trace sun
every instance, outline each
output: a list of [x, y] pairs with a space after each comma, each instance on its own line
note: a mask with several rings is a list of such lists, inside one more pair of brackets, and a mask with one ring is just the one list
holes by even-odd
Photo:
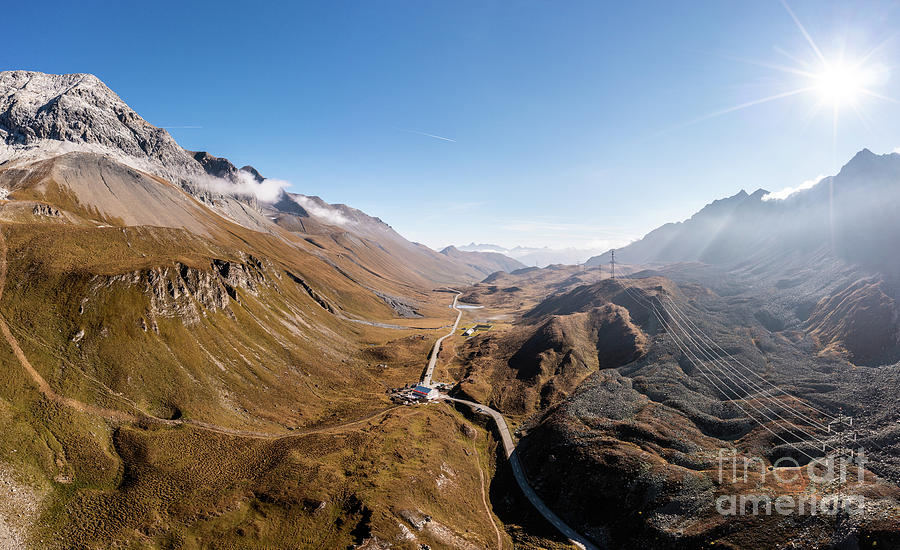
[[834, 104], [849, 103], [854, 103], [866, 92], [870, 80], [866, 71], [855, 65], [850, 65], [838, 62], [839, 63], [828, 64], [823, 71], [812, 76], [813, 88], [826, 100]]
[[849, 110], [855, 113], [862, 124], [868, 128], [869, 124], [863, 110], [865, 101], [872, 98], [900, 105], [900, 101], [876, 91], [885, 85], [890, 78], [891, 66], [875, 59], [897, 35], [892, 34], [873, 48], [859, 50], [860, 55], [854, 55], [842, 47], [834, 56], [826, 56], [785, 0], [781, 2], [815, 56], [810, 59], [801, 54], [792, 53], [777, 47], [775, 51], [787, 58], [791, 63], [763, 62], [736, 57], [730, 59], [775, 70], [794, 77], [787, 89], [706, 114], [686, 123], [692, 124], [763, 104], [796, 96], [819, 96], [809, 112], [808, 119], [828, 105], [832, 122], [832, 150], [836, 148], [839, 114]]

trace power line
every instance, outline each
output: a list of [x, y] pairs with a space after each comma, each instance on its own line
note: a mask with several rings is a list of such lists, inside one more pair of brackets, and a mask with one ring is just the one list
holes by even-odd
[[[789, 412], [799, 419], [817, 425], [819, 430], [827, 430], [827, 425], [809, 417], [785, 405], [770, 395], [768, 391], [746, 377], [742, 375], [736, 367], [732, 367], [727, 363], [727, 359], [731, 359], [739, 364], [739, 361], [726, 351], [720, 347], [709, 337], [701, 331], [697, 327], [678, 307], [670, 297], [667, 302], [676, 310], [676, 314], [686, 326], [688, 323], [694, 327], [690, 332], [698, 340], [702, 342], [703, 340], [716, 346], [721, 352], [727, 354], [725, 359], [718, 358], [717, 362], [722, 364], [733, 374], [746, 385], [743, 389], [747, 390], [747, 386], [751, 387], [759, 393], [763, 395], [762, 399], [767, 399], [776, 406], [780, 407], [784, 411]], [[748, 367], [740, 363], [747, 371], [757, 374]], [[704, 352], [708, 356], [712, 358], [713, 354]], [[769, 382], [774, 388], [778, 387]]]
[[[825, 424], [817, 421], [792, 408], [785, 406], [775, 399], [768, 390], [763, 390], [745, 378], [741, 378], [764, 393], [768, 394], [767, 398], [773, 402], [780, 405], [782, 410], [789, 412], [819, 426], [818, 430], [831, 434], [838, 440], [838, 448], [808, 433], [795, 423], [782, 417], [773, 412], [783, 420], [795, 426], [801, 431], [822, 444], [822, 453], [826, 452], [828, 446], [841, 453], [853, 455], [853, 451], [849, 448], [849, 444], [858, 442], [859, 433], [854, 429], [847, 430], [853, 426], [853, 417], [844, 414], [842, 407], [838, 416], [832, 415], [810, 404], [787, 392], [779, 386], [761, 376], [745, 364], [722, 348], [718, 343], [700, 330], [683, 311], [671, 297], [665, 296], [670, 305], [680, 313], [680, 317], [692, 326], [707, 341], [733, 361], [770, 386], [801, 405], [807, 407], [831, 420]], [[876, 442], [871, 440], [867, 442], [885, 453], [884, 448]], [[836, 430], [837, 425], [842, 427], [841, 431]], [[661, 302], [661, 307], [669, 314]], [[702, 345], [697, 347], [702, 350]]]
[[[697, 357], [677, 335], [672, 329], [670, 325], [662, 319], [662, 316], [657, 309], [653, 306], [654, 311], [657, 317], [666, 329], [667, 333], [672, 337], [679, 349], [697, 369], [712, 385], [717, 390], [745, 415], [749, 419], [753, 421], [769, 432], [775, 437], [794, 449], [811, 460], [816, 459], [762, 422], [738, 403], [740, 397], [738, 393], [732, 390], [734, 397], [729, 397], [728, 392], [724, 389], [710, 377], [712, 371], [707, 372], [701, 365], [702, 361]], [[770, 422], [775, 423], [777, 422], [764, 413], [754, 409], [758, 414]], [[788, 431], [791, 435], [796, 437], [795, 433]], [[718, 382], [722, 382], [721, 377]]]
[[[707, 351], [698, 342], [692, 334], [688, 332], [672, 314], [666, 310], [665, 306], [660, 301], [660, 305], [682, 333], [700, 353], [706, 360], [718, 366], [721, 374], [716, 376], [723, 382], [722, 375], [734, 386], [746, 391], [732, 376], [732, 374], [746, 382], [735, 369], [731, 368], [728, 364]], [[762, 412], [763, 408], [781, 421], [793, 427], [796, 432], [790, 428], [785, 428], [791, 435], [801, 440], [805, 438], [798, 436], [799, 433], [824, 445], [826, 442], [785, 417], [767, 405], [765, 401], [760, 401], [760, 407], [754, 407], [748, 401], [748, 406], [772, 422], [778, 422]], [[742, 399], [746, 402], [750, 392], [746, 392], [746, 395]], [[732, 390], [733, 394], [738, 395], [737, 391]]]
[[[701, 365], [702, 361], [688, 348], [672, 329], [670, 325], [652, 302], [647, 302], [637, 297], [628, 290], [627, 286], [623, 285], [623, 288], [630, 297], [637, 302], [647, 304], [652, 308], [657, 318], [672, 338], [674, 342], [679, 349], [715, 389], [716, 389], [751, 420], [758, 424], [777, 438], [811, 460], [817, 460], [815, 458], [789, 441], [756, 418], [740, 405], [735, 399], [741, 399], [733, 389], [731, 393], [735, 395], [734, 399], [728, 397], [728, 393], [708, 375], [706, 370]], [[760, 411], [756, 411], [763, 417], [774, 423], [775, 421]], [[790, 434], [796, 437], [796, 435], [788, 430]], [[721, 377], [719, 382], [722, 382]]]
[[[843, 408], [841, 408], [838, 417], [828, 424], [828, 433], [833, 433], [833, 426], [840, 426], [839, 430], [835, 429], [839, 441], [838, 448], [838, 452], [842, 454], [849, 452], [852, 456], [853, 451], [848, 448], [848, 428], [852, 428], [853, 418], [843, 414]], [[852, 438], [855, 443], [857, 439], [857, 435], [855, 431], [852, 431]]]
[[[770, 381], [764, 378], [726, 351], [714, 340], [704, 334], [678, 306], [671, 297], [667, 297], [671, 305], [681, 313], [681, 318], [695, 328], [698, 333], [704, 336], [706, 340], [736, 363], [773, 388], [802, 405], [832, 420], [827, 425], [818, 423], [826, 428], [829, 434], [834, 433], [839, 442], [839, 446], [836, 450], [833, 445], [811, 436], [822, 444], [822, 452], [827, 453], [829, 445], [834, 450], [840, 453], [848, 453], [852, 456], [855, 452], [848, 448], [852, 438], [852, 443], [857, 443], [859, 434], [855, 429], [847, 430], [853, 423], [853, 417], [844, 415], [842, 408], [838, 416], [834, 416], [812, 405], [801, 400]], [[677, 347], [708, 381], [748, 417], [774, 436], [813, 461], [818, 460], [787, 440], [754, 417], [745, 409], [727, 395], [707, 374], [700, 366], [697, 355], [690, 351], [684, 343], [675, 333], [672, 329], [672, 325], [665, 320], [651, 300], [642, 299], [623, 285], [623, 289], [636, 302], [648, 305], [652, 308], [655, 315], [665, 330], [669, 333]], [[681, 328], [677, 321], [660, 301], [660, 305], [669, 317]], [[883, 447], [871, 439], [867, 442], [873, 445], [883, 452], [887, 452]], [[775, 413], [780, 419], [795, 426], [797, 425]], [[797, 415], [803, 414], [781, 405], [785, 409]], [[772, 421], [768, 416], [748, 405], [762, 416]], [[691, 340], [698, 349], [704, 348], [691, 338]], [[836, 431], [835, 426], [842, 426], [840, 432]], [[723, 383], [721, 376], [716, 377]], [[768, 398], [774, 400], [770, 393]], [[791, 435], [797, 436], [788, 430]], [[805, 432], [797, 426], [798, 430]]]
[[[672, 299], [668, 298], [669, 303], [684, 316], [687, 317], [687, 321], [705, 337], [707, 341], [746, 370], [761, 380], [779, 391], [788, 397], [830, 419], [834, 419], [835, 417], [816, 407], [801, 400], [795, 396], [787, 392], [780, 387], [763, 377], [736, 358], [735, 358], [725, 350], [714, 340], [705, 335], [699, 329]], [[806, 418], [806, 419], [816, 423], [824, 428], [825, 424]]]

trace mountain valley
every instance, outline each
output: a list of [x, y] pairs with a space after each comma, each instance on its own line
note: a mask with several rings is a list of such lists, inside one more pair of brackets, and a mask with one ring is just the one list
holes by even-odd
[[[436, 392], [481, 404], [506, 418], [529, 486], [557, 516], [598, 548], [890, 548], [900, 545], [900, 309], [900, 267], [892, 246], [899, 234], [900, 156], [861, 151], [836, 175], [786, 199], [767, 199], [765, 190], [715, 201], [687, 221], [664, 226], [616, 252], [616, 278], [610, 278], [610, 252], [580, 265], [530, 266], [499, 253], [447, 247], [439, 252], [407, 240], [381, 219], [317, 196], [288, 192], [281, 183], [207, 152], [185, 150], [163, 129], [150, 125], [95, 76], [0, 71], [0, 360], [0, 412], [6, 436], [0, 442], [0, 486], [20, 496], [0, 500], [0, 548], [488, 548], [572, 548], [577, 546], [531, 505], [502, 449], [503, 434], [484, 414], [439, 398], [406, 407], [395, 396], [420, 381], [434, 352]], [[717, 510], [718, 497], [750, 490], [769, 496], [865, 496], [864, 514], [752, 515], [731, 518]], [[866, 460], [843, 482], [817, 480], [813, 467], [828, 449], [845, 451], [864, 447]], [[729, 459], [755, 459], [763, 479], [723, 480], [723, 450]], [[789, 470], [789, 483], [772, 477]]]

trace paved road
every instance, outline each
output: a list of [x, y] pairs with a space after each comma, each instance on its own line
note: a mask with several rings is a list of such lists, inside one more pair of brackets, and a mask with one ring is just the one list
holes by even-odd
[[553, 525], [576, 546], [585, 550], [598, 550], [596, 546], [569, 526], [549, 508], [530, 486], [522, 468], [507, 424], [502, 414], [495, 410], [475, 402], [449, 397], [442, 394], [441, 399], [466, 405], [478, 412], [491, 416], [496, 424], [501, 437], [505, 453], [508, 459], [515, 478], [522, 491], [535, 508]]
[[462, 315], [462, 311], [457, 306], [457, 301], [461, 293], [457, 292], [450, 307], [458, 312], [457, 317], [449, 332], [445, 335], [441, 337], [436, 341], [424, 375], [421, 382], [422, 385], [430, 386], [432, 381], [432, 377], [436, 362], [442, 342], [447, 338], [453, 335], [456, 331]]

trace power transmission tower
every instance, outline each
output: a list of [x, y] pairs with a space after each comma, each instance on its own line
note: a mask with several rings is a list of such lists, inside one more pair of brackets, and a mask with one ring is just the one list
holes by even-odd
[[611, 276], [610, 276], [613, 280], [615, 277], [615, 249], [611, 250]]
[[853, 425], [853, 417], [844, 415], [841, 407], [838, 417], [828, 424], [828, 433], [837, 433], [838, 441], [837, 453], [840, 455], [848, 454], [852, 456], [853, 452], [849, 447], [851, 435], [854, 443], [857, 438], [857, 432], [849, 430]]

